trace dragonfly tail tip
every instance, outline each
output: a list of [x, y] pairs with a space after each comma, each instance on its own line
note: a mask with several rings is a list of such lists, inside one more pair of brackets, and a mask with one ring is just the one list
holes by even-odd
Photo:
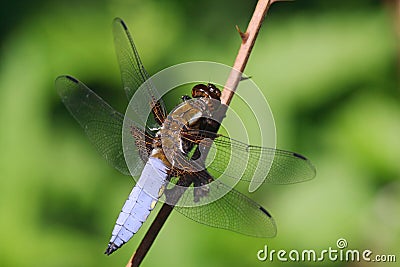
[[118, 249], [118, 247], [115, 243], [111, 242], [108, 246], [104, 253], [105, 254], [108, 256], [112, 254], [114, 251]]

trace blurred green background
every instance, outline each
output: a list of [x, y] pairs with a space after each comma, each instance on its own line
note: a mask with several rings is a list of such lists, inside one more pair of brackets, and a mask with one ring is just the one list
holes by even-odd
[[[267, 97], [275, 117], [279, 147], [306, 154], [317, 167], [317, 177], [311, 182], [286, 186], [266, 185], [251, 196], [275, 215], [279, 233], [275, 239], [257, 239], [197, 224], [174, 212], [167, 222], [145, 260], [142, 266], [277, 266], [283, 264], [277, 261], [258, 262], [255, 254], [267, 244], [272, 249], [320, 249], [336, 248], [336, 239], [345, 238], [352, 249], [370, 249], [376, 254], [396, 254], [400, 262], [400, 138], [399, 49], [396, 22], [395, 1], [323, 1], [299, 0], [276, 4], [270, 9], [246, 69]], [[0, 213], [0, 266], [124, 266], [151, 223], [146, 222], [140, 232], [118, 252], [109, 257], [103, 255], [118, 213], [132, 187], [133, 180], [120, 174], [109, 166], [90, 144], [82, 130], [66, 110], [54, 89], [54, 80], [58, 75], [69, 74], [77, 77], [122, 112], [127, 104], [121, 84], [111, 33], [112, 18], [122, 16], [130, 29], [147, 70], [152, 74], [166, 67], [187, 61], [206, 60], [232, 65], [240, 42], [234, 25], [245, 29], [257, 1], [136, 1], [128, 0], [74, 1], [23, 1], [3, 2], [1, 10], [0, 41]], [[362, 266], [366, 263], [325, 262], [297, 264], [305, 266]], [[153, 212], [148, 221], [153, 219], [157, 212]], [[387, 263], [380, 266], [395, 266]], [[379, 266], [371, 262], [368, 266]]]

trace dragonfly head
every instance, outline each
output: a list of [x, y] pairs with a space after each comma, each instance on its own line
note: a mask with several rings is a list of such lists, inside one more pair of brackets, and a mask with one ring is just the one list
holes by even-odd
[[195, 98], [203, 97], [212, 98], [220, 101], [221, 92], [214, 84], [208, 83], [207, 85], [203, 84], [199, 84], [195, 85], [192, 89], [192, 97]]

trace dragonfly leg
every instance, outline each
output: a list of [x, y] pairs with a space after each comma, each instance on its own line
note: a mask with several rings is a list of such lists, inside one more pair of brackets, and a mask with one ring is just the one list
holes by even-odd
[[[192, 183], [193, 182], [190, 178], [189, 180], [186, 174], [181, 174], [175, 186], [169, 189], [165, 189], [164, 193], [166, 197], [167, 202], [171, 205], [175, 205], [179, 200], [186, 190]], [[178, 176], [176, 175], [171, 175], [171, 177]]]
[[159, 126], [162, 126], [165, 120], [166, 116], [160, 102], [153, 99], [152, 108], [152, 112], [154, 116], [155, 121], [156, 121]]
[[194, 187], [193, 195], [194, 199], [194, 202], [199, 202], [202, 197], [207, 197], [209, 192], [209, 188], [208, 184], [215, 180], [213, 178], [206, 170], [202, 170], [202, 171], [192, 173], [187, 175], [187, 177], [191, 179], [193, 183]]

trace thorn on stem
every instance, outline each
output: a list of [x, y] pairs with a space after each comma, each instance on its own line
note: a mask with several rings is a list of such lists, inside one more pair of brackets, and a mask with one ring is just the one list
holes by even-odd
[[252, 76], [242, 76], [240, 80], [240, 81], [244, 81], [252, 78]]
[[236, 25], [236, 29], [238, 32], [242, 40], [242, 43], [245, 43], [247, 40], [249, 35], [246, 31], [244, 34], [240, 29], [238, 25]]

